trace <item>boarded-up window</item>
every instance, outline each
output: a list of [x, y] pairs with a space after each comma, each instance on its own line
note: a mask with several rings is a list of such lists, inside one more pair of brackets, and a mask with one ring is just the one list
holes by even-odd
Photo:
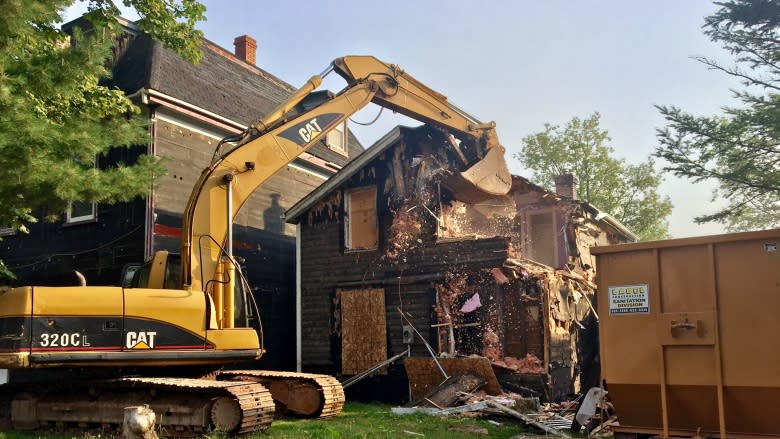
[[345, 244], [347, 249], [355, 250], [376, 249], [378, 244], [378, 233], [376, 199], [376, 187], [369, 187], [352, 190], [347, 192], [345, 201], [346, 219]]
[[530, 258], [536, 261], [553, 267], [557, 267], [557, 246], [554, 219], [552, 212], [539, 213], [529, 214], [529, 226], [528, 246], [527, 250]]
[[[387, 359], [385, 304], [384, 289], [361, 289], [359, 290], [338, 290], [341, 307], [342, 363], [342, 373], [346, 375], [354, 375], [364, 371]], [[379, 373], [386, 373], [386, 369]]]

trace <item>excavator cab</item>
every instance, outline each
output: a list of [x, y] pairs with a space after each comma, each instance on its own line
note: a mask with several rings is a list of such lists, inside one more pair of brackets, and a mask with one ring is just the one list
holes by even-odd
[[[156, 253], [154, 258], [144, 263], [132, 263], [125, 265], [122, 269], [122, 274], [119, 279], [119, 285], [125, 288], [159, 288], [171, 290], [178, 289], [181, 284], [181, 256], [176, 253], [169, 253], [166, 251], [161, 251]], [[152, 275], [152, 266], [158, 266], [162, 268], [159, 274]]]
[[120, 285], [125, 288], [147, 288], [178, 289], [180, 286], [181, 270], [181, 258], [179, 254], [162, 251], [158, 251], [153, 258], [143, 264], [139, 263], [131, 263], [124, 266], [120, 279]]
[[[223, 327], [242, 328], [253, 328], [258, 332], [258, 336], [262, 341], [262, 330], [259, 309], [248, 285], [243, 279], [240, 266], [234, 262], [229, 262], [233, 267], [235, 277], [242, 280], [241, 282], [226, 282], [221, 289], [214, 289], [205, 295], [208, 305], [209, 314], [208, 319], [210, 328], [214, 329]], [[181, 282], [181, 258], [179, 254], [162, 250], [156, 252], [153, 258], [143, 264], [135, 263], [125, 265], [120, 278], [120, 285], [124, 288], [150, 288], [175, 290], [180, 288]], [[224, 304], [231, 301], [225, 299], [225, 295], [229, 294], [225, 287], [232, 289], [232, 301], [233, 305], [232, 320], [232, 325], [217, 317], [231, 314], [224, 310]], [[221, 297], [216, 299], [214, 290], [220, 290]]]

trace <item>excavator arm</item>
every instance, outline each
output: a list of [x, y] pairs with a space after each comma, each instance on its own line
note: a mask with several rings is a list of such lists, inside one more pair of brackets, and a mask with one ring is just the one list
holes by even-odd
[[[511, 179], [504, 158], [504, 148], [499, 144], [493, 123], [482, 124], [448, 102], [446, 97], [422, 84], [395, 66], [368, 56], [349, 56], [335, 60], [324, 74], [314, 76], [284, 103], [245, 132], [236, 146], [215, 158], [210, 166], [203, 171], [193, 190], [184, 213], [182, 241], [182, 282], [187, 289], [208, 291], [210, 281], [216, 286], [222, 282], [215, 274], [223, 254], [229, 255], [230, 226], [237, 213], [256, 188], [300, 155], [321, 141], [328, 132], [371, 102], [416, 119], [448, 130], [460, 139], [460, 143], [453, 141], [452, 145], [463, 162], [464, 169], [443, 182], [460, 200], [471, 201], [506, 194], [511, 187]], [[314, 91], [331, 70], [346, 78], [347, 86], [335, 96], [327, 96]]]

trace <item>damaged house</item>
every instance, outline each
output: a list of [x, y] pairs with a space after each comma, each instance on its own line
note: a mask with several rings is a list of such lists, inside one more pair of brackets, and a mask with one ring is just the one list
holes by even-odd
[[[598, 381], [597, 317], [594, 308], [594, 263], [589, 251], [590, 246], [636, 241], [636, 236], [607, 214], [576, 198], [576, 179], [570, 175], [560, 176], [556, 194], [514, 175], [510, 194], [472, 204], [462, 203], [439, 183], [456, 158], [446, 133], [427, 125], [416, 128], [397, 127], [286, 212], [288, 221], [297, 225], [298, 250], [297, 273], [297, 359], [299, 369], [353, 376], [408, 350], [407, 369], [395, 362], [370, 381], [370, 386], [382, 386], [387, 399], [406, 399], [408, 378], [413, 396], [420, 395], [425, 380], [442, 381], [430, 357], [434, 352], [445, 368], [456, 367], [457, 359], [486, 361], [506, 389], [556, 401]], [[423, 360], [431, 370], [418, 375], [413, 359]]]

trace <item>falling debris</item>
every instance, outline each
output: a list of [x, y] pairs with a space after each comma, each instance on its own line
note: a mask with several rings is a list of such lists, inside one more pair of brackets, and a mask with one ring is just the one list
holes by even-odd
[[478, 308], [482, 306], [480, 299], [479, 293], [475, 293], [471, 298], [467, 300], [461, 308], [459, 312], [465, 313], [469, 313], [474, 311]]

